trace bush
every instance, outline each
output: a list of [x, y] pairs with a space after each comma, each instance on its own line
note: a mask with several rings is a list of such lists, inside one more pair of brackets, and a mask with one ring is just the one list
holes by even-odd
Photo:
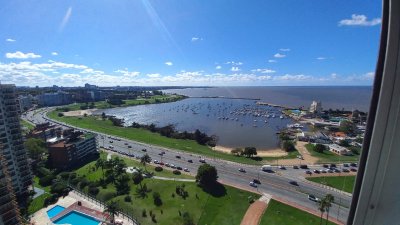
[[159, 166], [157, 166], [156, 168], [155, 166], [155, 171], [158, 172], [164, 171], [163, 170], [163, 168]]
[[81, 177], [77, 177], [75, 178], [71, 178], [70, 183], [75, 186], [84, 178]]
[[142, 213], [142, 217], [147, 217], [147, 214], [146, 209], [143, 209]]
[[173, 174], [177, 175], [181, 175], [181, 172], [179, 170], [175, 170], [174, 169]]
[[154, 204], [157, 206], [161, 206], [162, 204], [162, 202], [160, 194], [157, 192], [153, 192], [153, 196]]
[[282, 149], [286, 151], [287, 152], [295, 151], [296, 150], [294, 146], [294, 143], [291, 141], [286, 140], [282, 142]]
[[36, 169], [37, 176], [40, 178], [46, 176], [52, 175], [51, 171], [49, 169], [42, 167], [40, 167]]
[[63, 183], [58, 182], [58, 183], [53, 184], [51, 187], [51, 188], [50, 192], [54, 194], [57, 194], [59, 196], [63, 195], [65, 189], [67, 189], [67, 186]]
[[89, 187], [88, 190], [89, 194], [94, 195], [92, 196], [96, 196], [99, 192], [99, 188], [95, 187]]
[[60, 112], [58, 113], [58, 117], [63, 117], [64, 115], [64, 113]]
[[52, 182], [56, 177], [53, 175], [49, 175], [45, 176], [39, 179], [39, 184], [42, 186], [48, 186], [52, 184]]
[[103, 191], [99, 193], [97, 197], [100, 199], [98, 200], [102, 200], [100, 201], [106, 202], [111, 199], [115, 197], [115, 195], [114, 191], [108, 190], [103, 190]]
[[132, 200], [130, 195], [126, 195], [124, 199], [125, 202], [131, 202]]
[[81, 179], [81, 180], [79, 184], [79, 188], [81, 189], [84, 189], [89, 183], [89, 181], [85, 178]]
[[70, 173], [68, 172], [62, 172], [58, 175], [64, 180], [68, 180], [69, 176], [70, 178]]
[[322, 152], [326, 150], [326, 149], [325, 145], [321, 144], [316, 144], [313, 148], [314, 151], [320, 153], [324, 153]]

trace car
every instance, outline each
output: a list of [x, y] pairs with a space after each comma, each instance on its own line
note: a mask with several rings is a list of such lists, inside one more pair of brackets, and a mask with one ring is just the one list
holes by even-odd
[[170, 167], [170, 164], [169, 163], [165, 163], [166, 168], [167, 167]]
[[355, 172], [357, 172], [357, 169], [355, 168], [351, 168], [350, 171]]
[[182, 170], [182, 167], [178, 166], [177, 165], [176, 169], [181, 170]]
[[159, 161], [157, 160], [152, 161], [156, 164], [159, 164]]
[[260, 180], [257, 179], [253, 179], [253, 182], [256, 184], [261, 184]]
[[292, 185], [298, 186], [298, 183], [295, 181], [292, 180], [288, 182]]
[[342, 172], [338, 169], [334, 169], [334, 172], [339, 173], [340, 173]]
[[329, 168], [329, 165], [325, 164], [323, 164], [324, 169], [325, 168]]
[[181, 159], [181, 156], [178, 155], [174, 157], [177, 157], [175, 158]]
[[315, 202], [319, 202], [321, 200], [313, 195], [308, 195], [308, 199]]
[[317, 174], [321, 173], [320, 172], [319, 170], [314, 169], [313, 172]]
[[239, 168], [238, 171], [241, 172], [246, 172], [245, 169], [241, 168]]
[[306, 170], [305, 173], [307, 174], [311, 174], [313, 173], [309, 170]]
[[349, 164], [348, 163], [344, 163], [343, 166], [345, 167], [349, 167]]
[[343, 167], [342, 172], [350, 172], [350, 170], [346, 168], [344, 168]]
[[147, 152], [147, 149], [142, 149], [143, 152]]
[[111, 141], [110, 139], [109, 143], [113, 143], [112, 139]]
[[306, 165], [300, 165], [300, 168], [303, 169], [308, 169], [308, 166]]
[[113, 145], [109, 145], [109, 148], [112, 149], [115, 147]]
[[159, 165], [164, 165], [164, 163], [163, 162], [159, 162]]
[[189, 172], [189, 169], [187, 168], [182, 169], [186, 172]]
[[193, 160], [189, 159], [188, 161], [189, 163], [193, 163]]
[[297, 155], [297, 158], [303, 160], [304, 159], [302, 155]]
[[205, 159], [200, 159], [199, 162], [204, 163], [206, 162]]
[[351, 163], [350, 166], [355, 167], [357, 167], [357, 163]]
[[163, 156], [163, 154], [162, 153], [158, 153], [158, 155]]
[[248, 184], [252, 187], [257, 187], [257, 184], [253, 182], [251, 182]]
[[293, 169], [299, 169], [299, 167], [295, 165], [294, 164]]
[[170, 164], [170, 167], [174, 169], [176, 169], [176, 166], [174, 164]]
[[335, 169], [336, 165], [337, 164], [332, 163], [330, 165], [331, 169], [333, 166]]
[[132, 146], [130, 145], [126, 146], [129, 148], [132, 148]]
[[286, 167], [284, 166], [279, 166], [279, 169], [284, 170], [286, 170]]

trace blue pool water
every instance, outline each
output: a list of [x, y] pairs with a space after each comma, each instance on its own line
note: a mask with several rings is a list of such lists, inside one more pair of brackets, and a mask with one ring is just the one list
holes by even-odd
[[71, 211], [71, 212], [62, 217], [55, 221], [53, 222], [56, 224], [62, 224], [81, 225], [98, 225], [100, 222], [97, 220], [91, 217], [75, 211]]
[[57, 205], [55, 206], [49, 210], [48, 209], [47, 213], [50, 219], [57, 215], [58, 214], [65, 209], [64, 207]]

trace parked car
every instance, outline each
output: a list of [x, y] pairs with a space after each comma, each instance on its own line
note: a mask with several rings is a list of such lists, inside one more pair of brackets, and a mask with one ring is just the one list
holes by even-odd
[[179, 159], [181, 159], [181, 156], [177, 155], [175, 157]]
[[143, 152], [147, 152], [147, 149], [142, 149]]
[[303, 169], [308, 169], [308, 166], [306, 165], [300, 165], [300, 168]]
[[342, 172], [350, 172], [350, 170], [346, 168], [344, 168], [343, 167]]
[[182, 169], [186, 172], [189, 172], [189, 169], [187, 168]]
[[246, 172], [245, 169], [241, 168], [238, 169], [239, 172], [244, 172], [242, 173]]
[[279, 166], [279, 169], [284, 170], [286, 170], [286, 167], [284, 166]]
[[189, 159], [188, 161], [189, 163], [193, 163], [193, 160]]
[[313, 173], [309, 170], [306, 170], [305, 173], [307, 174], [311, 174]]
[[110, 139], [109, 143], [113, 143], [112, 139], [111, 141]]
[[317, 174], [321, 173], [320, 172], [319, 170], [314, 169], [313, 172]]
[[324, 169], [325, 168], [329, 168], [329, 165], [325, 164], [323, 164]]
[[181, 170], [182, 170], [182, 167], [178, 166], [177, 165], [176, 169]]
[[354, 168], [349, 169], [353, 172], [357, 172], [357, 170], [358, 169]]
[[132, 148], [132, 146], [130, 145], [126, 146], [129, 148]]
[[199, 162], [204, 163], [206, 162], [205, 159], [200, 159]]
[[293, 169], [299, 169], [299, 167], [295, 165], [294, 164]]
[[295, 181], [292, 180], [288, 182], [293, 185], [298, 186], [298, 183]]
[[253, 182], [250, 182], [249, 185], [253, 187], [257, 187], [257, 184]]
[[357, 163], [351, 163], [350, 166], [355, 167], [357, 167]]
[[315, 202], [319, 202], [321, 200], [313, 195], [308, 195], [308, 199]]
[[332, 163], [330, 165], [331, 169], [332, 167], [336, 167], [336, 164]]
[[344, 163], [343, 166], [345, 167], [349, 167], [349, 164], [348, 163]]

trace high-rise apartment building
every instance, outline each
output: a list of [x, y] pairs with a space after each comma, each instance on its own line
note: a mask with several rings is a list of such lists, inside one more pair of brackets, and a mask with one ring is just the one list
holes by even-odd
[[316, 114], [320, 114], [322, 111], [322, 104], [321, 102], [313, 101], [310, 107], [310, 112]]
[[10, 177], [13, 190], [16, 195], [20, 195], [28, 192], [28, 188], [32, 182], [32, 176], [27, 157], [27, 154], [23, 144], [19, 118], [19, 106], [17, 100], [16, 90], [14, 85], [8, 85], [0, 84], [0, 154], [4, 159], [6, 168]]

